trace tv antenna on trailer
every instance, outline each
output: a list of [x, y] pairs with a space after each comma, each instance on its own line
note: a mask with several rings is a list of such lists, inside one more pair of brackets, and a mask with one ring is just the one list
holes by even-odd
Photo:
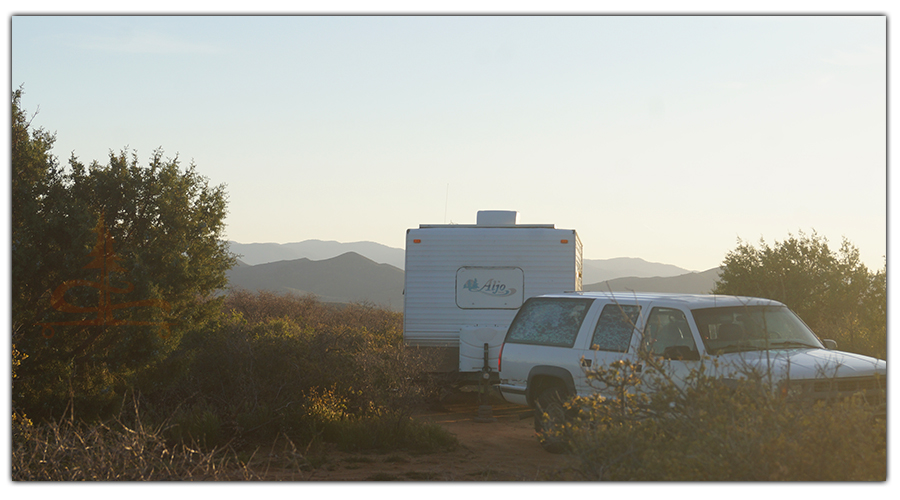
[[443, 222], [445, 225], [447, 222], [447, 212], [449, 196], [449, 182], [447, 185], [445, 199], [445, 212]]

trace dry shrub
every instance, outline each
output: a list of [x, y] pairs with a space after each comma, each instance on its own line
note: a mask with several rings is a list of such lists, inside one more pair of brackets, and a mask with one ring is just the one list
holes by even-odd
[[459, 445], [456, 437], [438, 425], [401, 417], [381, 414], [358, 417], [350, 417], [341, 421], [333, 427], [333, 442], [337, 444], [338, 449], [345, 452], [373, 450], [383, 452], [401, 449], [422, 453], [431, 453], [439, 451], [451, 451]]
[[252, 292], [244, 289], [234, 289], [226, 296], [224, 310], [233, 312], [238, 314], [250, 324], [255, 324], [274, 319], [287, 318], [302, 326], [315, 325], [326, 322], [326, 317], [332, 315], [333, 311], [329, 308], [325, 307], [312, 295], [283, 294], [267, 291]]
[[13, 436], [13, 479], [18, 480], [75, 480], [256, 479], [247, 466], [256, 450], [269, 448], [277, 442], [289, 442], [291, 465], [306, 471], [321, 464], [322, 442], [335, 443], [340, 449], [386, 451], [404, 448], [424, 452], [454, 448], [456, 439], [437, 425], [415, 422], [409, 415], [437, 390], [428, 374], [429, 358], [402, 344], [402, 315], [366, 304], [328, 305], [306, 296], [238, 292], [228, 297], [220, 317], [185, 333], [177, 350], [141, 372], [134, 385], [135, 405], [142, 409], [126, 422], [119, 417], [105, 421], [76, 422], [71, 416], [71, 408], [83, 406], [76, 397], [70, 399], [70, 419], [33, 424], [23, 415], [16, 415]]
[[599, 387], [608, 387], [625, 397], [605, 400], [601, 395], [576, 399], [569, 404], [570, 412], [578, 414], [554, 430], [553, 436], [565, 442], [568, 451], [578, 459], [578, 471], [583, 478], [595, 480], [686, 481], [884, 481], [886, 477], [886, 423], [860, 398], [811, 404], [787, 400], [766, 387], [765, 378], [749, 372], [745, 380], [723, 380], [695, 370], [689, 377], [686, 386], [677, 387], [663, 377], [655, 380], [652, 393], [635, 391], [634, 364], [621, 362], [592, 372], [590, 376]]
[[12, 479], [18, 481], [206, 480], [236, 480], [259, 479], [248, 467], [235, 456], [217, 448], [203, 451], [198, 447], [184, 444], [169, 445], [163, 437], [160, 427], [148, 428], [142, 424], [136, 413], [135, 424], [127, 424], [118, 419], [108, 424], [104, 423], [89, 425], [77, 423], [70, 419], [30, 427], [16, 435], [12, 445]]

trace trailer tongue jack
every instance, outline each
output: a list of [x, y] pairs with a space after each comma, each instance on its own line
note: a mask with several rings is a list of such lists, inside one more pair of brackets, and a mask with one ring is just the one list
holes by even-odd
[[489, 344], [484, 342], [483, 366], [481, 372], [481, 376], [479, 380], [479, 401], [478, 414], [474, 419], [475, 422], [482, 423], [494, 423], [496, 420], [492, 415], [492, 407], [487, 400], [486, 394], [490, 387], [490, 380], [491, 368], [489, 362]]

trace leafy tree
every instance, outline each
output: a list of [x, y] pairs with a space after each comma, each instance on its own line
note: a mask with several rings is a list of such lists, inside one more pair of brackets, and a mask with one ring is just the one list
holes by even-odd
[[790, 235], [784, 242], [776, 242], [772, 247], [761, 239], [758, 247], [740, 241], [737, 247], [726, 255], [720, 277], [713, 289], [713, 293], [764, 297], [780, 301], [792, 309], [821, 337], [835, 339], [841, 349], [886, 359], [886, 290], [885, 269], [872, 273], [860, 262], [858, 249], [845, 238], [837, 252], [829, 248], [827, 240], [813, 232], [810, 236], [800, 232], [798, 236]]
[[12, 93], [12, 327], [14, 344], [26, 357], [17, 368], [13, 399], [32, 417], [57, 415], [73, 402], [85, 419], [109, 411], [135, 376], [175, 347], [184, 331], [218, 311], [221, 300], [214, 293], [228, 284], [225, 272], [236, 262], [222, 239], [227, 200], [223, 186], [209, 186], [207, 179], [198, 174], [193, 164], [183, 169], [178, 159], [165, 159], [162, 150], [153, 151], [147, 166], [141, 166], [134, 152], [110, 153], [107, 165], [95, 161], [86, 166], [73, 155], [66, 168], [61, 168], [51, 152], [55, 135], [32, 127], [20, 105], [22, 89]]

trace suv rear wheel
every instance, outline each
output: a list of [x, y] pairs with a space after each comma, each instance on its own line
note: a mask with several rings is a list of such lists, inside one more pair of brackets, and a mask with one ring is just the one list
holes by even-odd
[[551, 435], [553, 428], [562, 425], [566, 419], [566, 413], [563, 403], [567, 398], [565, 389], [561, 386], [553, 385], [541, 389], [535, 401], [534, 420], [535, 431], [544, 450], [551, 453], [563, 453], [566, 449], [566, 445], [560, 437]]

